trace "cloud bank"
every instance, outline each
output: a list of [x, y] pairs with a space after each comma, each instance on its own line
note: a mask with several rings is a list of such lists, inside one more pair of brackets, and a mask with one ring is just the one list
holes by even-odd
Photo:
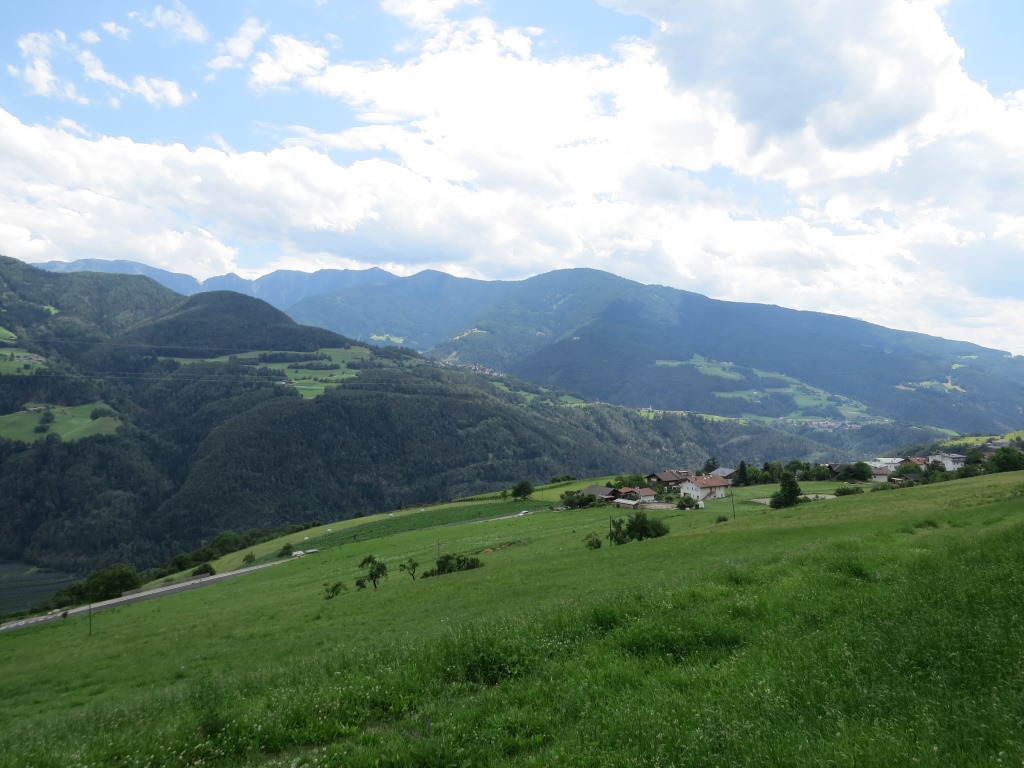
[[[276, 119], [273, 146], [235, 153], [233, 136], [211, 126], [209, 146], [94, 134], [80, 119], [34, 125], [0, 109], [0, 252], [30, 261], [92, 257], [133, 259], [203, 277], [232, 271], [252, 275], [275, 269], [381, 266], [406, 275], [429, 267], [478, 278], [516, 279], [561, 267], [586, 266], [722, 298], [825, 311], [1024, 353], [1024, 280], [1018, 267], [1024, 235], [1024, 92], [996, 97], [962, 70], [963, 52], [945, 27], [940, 1], [866, 0], [854, 8], [848, 2], [605, 0], [605, 5], [649, 20], [651, 32], [581, 56], [545, 56], [545, 28], [502, 25], [475, 2], [384, 0], [379, 9], [404, 25], [405, 35], [373, 60], [350, 57], [329, 34], [287, 29], [286, 21], [239, 17], [222, 42], [210, 42], [206, 25], [180, 3], [135, 17], [134, 22], [197, 46], [196, 75], [211, 84], [229, 78], [254, 104], [309, 102], [323, 111], [315, 125]], [[107, 71], [96, 52], [68, 41], [78, 32], [40, 32], [19, 40], [21, 61], [7, 71], [34, 95], [85, 106], [90, 83], [164, 107], [204, 108], [206, 88], [150, 75], [123, 79]], [[51, 63], [63, 55], [79, 63], [78, 78], [57, 75]]]

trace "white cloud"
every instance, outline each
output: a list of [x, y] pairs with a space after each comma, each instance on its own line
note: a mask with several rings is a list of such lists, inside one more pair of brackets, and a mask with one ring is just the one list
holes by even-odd
[[266, 33], [267, 27], [254, 18], [249, 18], [241, 26], [236, 34], [224, 42], [217, 44], [218, 56], [208, 62], [209, 68], [215, 70], [230, 68], [238, 68], [244, 66], [253, 54], [256, 44]]
[[101, 38], [94, 30], [85, 30], [79, 34], [79, 39], [88, 44], [95, 44], [99, 42]]
[[328, 62], [328, 53], [326, 49], [288, 36], [275, 35], [270, 38], [273, 51], [269, 53], [263, 52], [257, 53], [251, 71], [250, 81], [253, 86], [262, 89], [283, 87], [295, 80], [310, 77], [322, 71]]
[[[212, 147], [150, 146], [124, 139], [94, 138], [68, 123], [63, 130], [29, 127], [0, 111], [1, 220], [0, 251], [35, 259], [82, 256], [106, 248], [106, 257], [155, 259], [162, 265], [194, 248], [202, 257], [199, 276], [259, 268], [382, 265], [401, 275], [432, 267], [467, 276], [515, 279], [559, 267], [589, 266], [725, 298], [833, 312], [1024, 352], [1024, 332], [1014, 318], [1024, 312], [1024, 274], [1013, 268], [1024, 242], [1024, 93], [998, 98], [968, 78], [933, 1], [870, 0], [854, 9], [839, 0], [810, 4], [784, 0], [769, 8], [754, 1], [605, 0], [661, 23], [652, 40], [627, 39], [605, 54], [546, 57], [546, 33], [452, 11], [483, 8], [456, 0], [383, 0], [383, 10], [404, 21], [418, 39], [396, 60], [350, 61], [322, 40], [273, 35], [256, 19], [248, 19], [207, 64], [210, 72], [247, 65], [256, 90], [289, 89], [346, 104], [359, 124], [334, 131], [297, 128], [273, 151], [238, 153], [229, 148], [236, 135], [210, 135]], [[83, 51], [82, 64], [90, 80], [167, 105], [187, 99], [172, 81], [118, 78]], [[25, 42], [25, 73], [36, 59], [48, 66], [59, 38], [45, 36]], [[53, 96], [64, 86], [45, 66], [32, 76]]]
[[101, 28], [109, 35], [127, 40], [131, 31], [125, 27], [118, 24], [116, 22], [110, 21], [102, 24]]
[[54, 73], [52, 59], [56, 56], [67, 55], [73, 48], [68, 43], [66, 35], [62, 31], [58, 30], [52, 33], [30, 33], [18, 39], [18, 46], [25, 64], [22, 69], [8, 64], [8, 73], [24, 81], [36, 95], [54, 97], [85, 105], [89, 103], [87, 98], [80, 95], [74, 83], [63, 80]]
[[101, 82], [121, 92], [140, 96], [152, 105], [157, 106], [165, 104], [175, 107], [183, 105], [188, 99], [182, 92], [178, 83], [159, 78], [135, 76], [130, 84], [107, 71], [99, 58], [90, 51], [81, 51], [78, 56], [86, 77], [91, 80]]
[[388, 14], [401, 18], [412, 27], [419, 29], [434, 29], [447, 23], [447, 14], [459, 6], [479, 4], [479, 0], [380, 0], [381, 8]]
[[197, 43], [204, 42], [207, 38], [207, 32], [203, 24], [197, 20], [193, 13], [179, 0], [175, 0], [173, 8], [166, 8], [158, 4], [151, 13], [131, 12], [129, 16], [148, 28], [160, 27], [172, 33], [175, 37]]

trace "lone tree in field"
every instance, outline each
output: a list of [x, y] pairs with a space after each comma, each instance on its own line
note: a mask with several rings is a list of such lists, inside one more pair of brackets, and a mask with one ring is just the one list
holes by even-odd
[[388, 569], [385, 563], [377, 559], [372, 555], [367, 555], [360, 564], [360, 567], [368, 569], [366, 577], [373, 585], [374, 589], [377, 588], [379, 580], [387, 576]]
[[791, 507], [799, 503], [802, 490], [792, 474], [784, 473], [781, 478], [780, 483], [780, 489], [773, 494], [770, 499], [770, 508], [777, 509]]
[[527, 480], [522, 480], [513, 487], [511, 493], [513, 499], [520, 500], [524, 500], [530, 497], [534, 491], [534, 486]]
[[399, 565], [400, 571], [408, 573], [415, 582], [416, 577], [416, 572], [420, 564], [413, 558], [411, 557]]

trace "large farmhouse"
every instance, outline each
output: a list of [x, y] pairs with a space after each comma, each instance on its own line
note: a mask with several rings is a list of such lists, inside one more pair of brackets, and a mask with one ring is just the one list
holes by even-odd
[[715, 475], [694, 475], [686, 479], [679, 487], [680, 494], [694, 499], [701, 502], [713, 499], [726, 498], [726, 489], [732, 484], [728, 479]]

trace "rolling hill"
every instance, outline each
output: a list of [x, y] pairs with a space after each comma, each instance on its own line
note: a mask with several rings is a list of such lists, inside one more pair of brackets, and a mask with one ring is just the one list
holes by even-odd
[[[619, 546], [583, 547], [584, 534], [607, 527], [607, 509], [548, 511], [539, 501], [522, 517], [508, 501], [474, 502], [337, 523], [254, 547], [255, 562], [281, 564], [164, 598], [4, 632], [1, 683], [0, 766], [245, 766], [571, 766], [742, 765], [972, 766], [1018, 764], [1024, 759], [1024, 667], [1021, 559], [1024, 555], [1022, 472], [815, 502], [775, 512], [752, 500], [758, 489], [740, 489], [734, 513], [725, 499], [699, 511], [652, 512], [669, 527], [668, 536]], [[442, 552], [480, 558], [482, 568], [430, 578], [413, 578], [399, 567], [417, 561], [421, 574]], [[378, 588], [357, 589], [369, 553], [389, 568]], [[274, 555], [286, 543], [317, 548], [319, 553], [280, 561]], [[240, 554], [214, 563], [220, 575], [238, 567]]]
[[[448, 368], [407, 349], [365, 346], [325, 329], [300, 325], [262, 301], [226, 291], [177, 296], [145, 277], [91, 274], [51, 274], [7, 259], [0, 261], [5, 328], [30, 362], [0, 369], [0, 416], [18, 413], [18, 436], [33, 428], [34, 441], [0, 439], [0, 556], [78, 572], [119, 561], [150, 566], [225, 530], [344, 518], [507, 487], [524, 478], [538, 481], [561, 474], [592, 475], [701, 464], [708, 456], [759, 463], [781, 457], [830, 458], [835, 454], [822, 443], [762, 426], [570, 401], [556, 391], [504, 377]], [[85, 407], [105, 428], [74, 434], [69, 420]]]
[[[500, 371], [541, 386], [558, 388], [588, 399], [622, 405], [762, 420], [844, 449], [872, 451], [883, 441], [895, 446], [915, 442], [910, 425], [960, 433], [1002, 433], [1019, 428], [1024, 417], [1024, 359], [973, 344], [895, 330], [849, 318], [766, 305], [726, 302], [679, 290], [642, 284], [595, 270], [579, 269], [552, 272], [517, 282], [489, 282], [459, 278], [431, 271], [401, 279], [380, 271], [325, 270], [311, 275], [279, 271], [250, 282], [228, 275], [236, 289], [259, 295], [298, 321], [367, 341], [405, 346], [448, 363]], [[216, 277], [202, 287], [218, 285]]]

